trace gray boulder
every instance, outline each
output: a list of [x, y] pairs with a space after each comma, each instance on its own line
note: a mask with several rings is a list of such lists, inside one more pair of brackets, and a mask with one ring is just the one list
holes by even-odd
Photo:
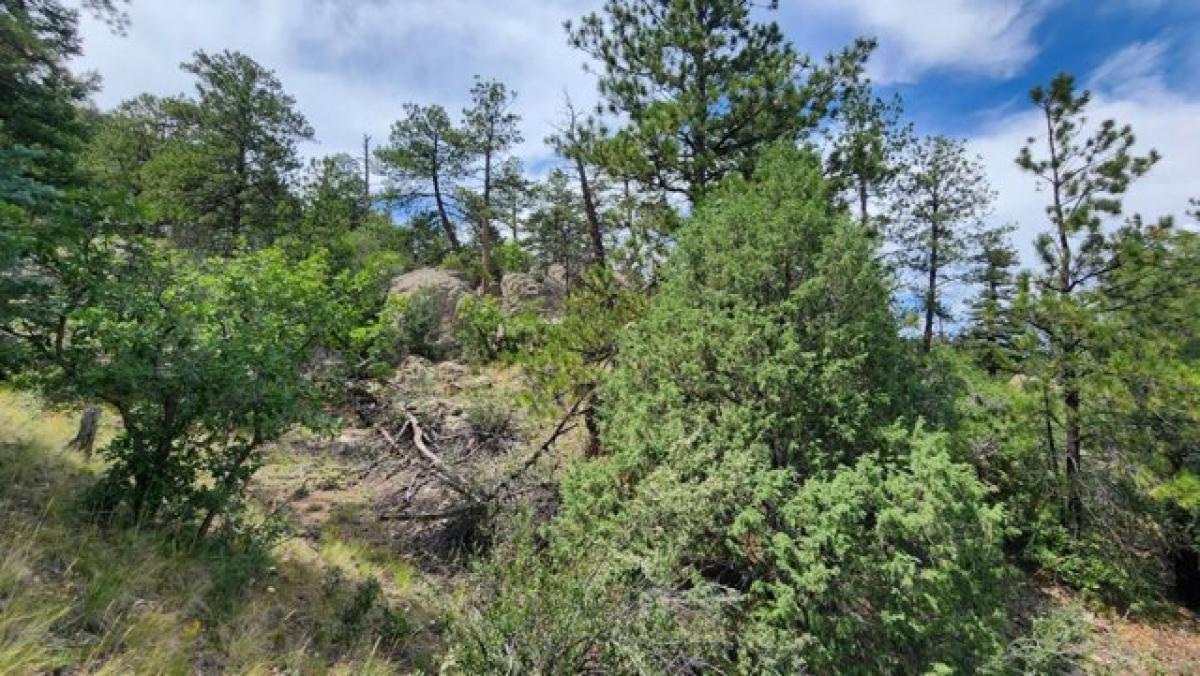
[[511, 312], [524, 308], [530, 308], [552, 313], [558, 309], [565, 295], [565, 286], [556, 278], [551, 275], [540, 277], [528, 273], [510, 272], [505, 275], [500, 286], [502, 307], [507, 311]]
[[461, 298], [471, 292], [468, 282], [455, 272], [433, 268], [421, 268], [401, 275], [393, 279], [390, 286], [389, 295], [411, 298], [419, 294], [431, 297], [440, 318], [436, 332], [429, 338], [436, 344], [443, 347], [453, 347], [456, 322], [456, 309]]
[[531, 274], [518, 272], [508, 272], [502, 278], [500, 286], [502, 306], [509, 311], [513, 311], [523, 307], [540, 305], [545, 306], [549, 298], [548, 290], [544, 284]]

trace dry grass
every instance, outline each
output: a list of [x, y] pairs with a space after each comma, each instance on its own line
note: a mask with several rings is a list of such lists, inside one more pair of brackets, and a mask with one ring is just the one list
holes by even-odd
[[[414, 569], [379, 547], [343, 540], [333, 530], [316, 543], [294, 538], [276, 547], [266, 556], [227, 549], [196, 553], [173, 550], [159, 533], [100, 528], [79, 511], [77, 498], [104, 467], [98, 457], [88, 461], [62, 447], [76, 433], [76, 413], [47, 411], [27, 397], [0, 389], [0, 674], [68, 672], [85, 674], [292, 673], [398, 673], [429, 665], [430, 659], [412, 647], [429, 642], [415, 635], [423, 622]], [[106, 416], [98, 446], [114, 434], [113, 416]], [[372, 595], [367, 580], [378, 578], [382, 594]]]

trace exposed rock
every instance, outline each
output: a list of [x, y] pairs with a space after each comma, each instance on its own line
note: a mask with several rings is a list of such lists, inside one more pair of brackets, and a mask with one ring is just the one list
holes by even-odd
[[456, 392], [461, 390], [463, 383], [470, 375], [470, 369], [465, 365], [455, 362], [450, 361], [439, 363], [436, 368], [436, 375], [438, 383], [444, 387], [448, 392]]
[[546, 286], [532, 275], [527, 273], [512, 272], [505, 274], [501, 282], [501, 296], [502, 304], [506, 310], [512, 311], [521, 308], [541, 304], [544, 308], [548, 303], [550, 294]]
[[545, 283], [550, 292], [560, 299], [566, 295], [568, 287], [567, 278], [567, 272], [565, 266], [558, 264], [551, 264], [546, 270], [545, 279]]
[[456, 318], [456, 309], [461, 298], [470, 292], [469, 283], [456, 273], [448, 270], [430, 268], [421, 268], [392, 279], [389, 294], [405, 297], [412, 297], [419, 293], [429, 293], [436, 301], [437, 309], [441, 319], [436, 335], [429, 338], [440, 347], [453, 347]]

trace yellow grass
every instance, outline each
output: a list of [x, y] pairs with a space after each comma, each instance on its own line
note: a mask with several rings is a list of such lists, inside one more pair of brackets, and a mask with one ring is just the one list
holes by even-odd
[[[65, 672], [86, 674], [291, 673], [394, 673], [412, 670], [412, 657], [387, 656], [369, 626], [336, 645], [329, 640], [354, 589], [355, 578], [378, 577], [389, 599], [401, 598], [411, 586], [413, 570], [384, 551], [329, 535], [316, 547], [297, 539], [275, 549], [270, 565], [222, 596], [220, 585], [236, 568], [237, 560], [180, 551], [168, 545], [161, 533], [104, 528], [90, 521], [77, 500], [105, 467], [98, 456], [86, 462], [79, 453], [62, 448], [76, 432], [77, 412], [47, 410], [27, 396], [0, 389], [0, 674]], [[116, 431], [115, 419], [106, 413], [97, 447], [108, 441]], [[340, 587], [329, 582], [334, 566], [342, 569]]]

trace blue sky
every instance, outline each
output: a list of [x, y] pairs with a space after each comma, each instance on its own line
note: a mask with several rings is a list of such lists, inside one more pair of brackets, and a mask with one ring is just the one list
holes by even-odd
[[[1030, 264], [1030, 242], [1043, 223], [1040, 195], [1012, 163], [1018, 147], [1041, 127], [1026, 102], [1029, 88], [1065, 68], [1096, 92], [1093, 119], [1113, 117], [1133, 125], [1145, 147], [1158, 147], [1166, 159], [1128, 195], [1127, 208], [1150, 217], [1183, 213], [1189, 196], [1200, 195], [1200, 30], [1200, 0], [782, 0], [773, 17], [801, 50], [817, 56], [844, 45], [856, 35], [874, 35], [881, 45], [869, 69], [876, 82], [902, 94], [919, 133], [946, 133], [964, 138], [983, 159], [998, 195], [994, 220], [1018, 223], [1017, 241]], [[601, 0], [131, 0], [129, 35], [115, 36], [97, 21], [85, 22], [85, 53], [76, 66], [99, 72], [105, 81], [96, 103], [105, 108], [144, 91], [167, 95], [190, 90], [190, 80], [177, 66], [196, 49], [238, 48], [275, 70], [317, 131], [317, 142], [304, 148], [306, 155], [358, 151], [364, 132], [383, 140], [403, 101], [438, 102], [455, 112], [464, 105], [473, 74], [499, 78], [518, 91], [526, 141], [518, 150], [531, 166], [544, 167], [554, 161], [542, 142], [560, 117], [565, 93], [579, 105], [595, 101], [594, 78], [583, 70], [583, 56], [567, 47], [561, 22], [601, 7]]]
[[1200, 26], [1200, 0], [1133, 0], [1101, 2], [1077, 1], [1050, 3], [1040, 12], [1032, 10], [1038, 18], [1027, 38], [1034, 51], [1007, 74], [956, 70], [953, 63], [927, 72], [911, 81], [895, 83], [894, 87], [907, 101], [910, 114], [921, 124], [949, 134], [970, 135], [998, 115], [1018, 110], [1027, 103], [1027, 92], [1034, 83], [1045, 82], [1061, 71], [1072, 72], [1085, 79], [1124, 49], [1134, 45], [1149, 43], [1162, 46], [1165, 51], [1160, 65], [1163, 81], [1172, 90], [1195, 94], [1200, 83], [1200, 46], [1195, 33]]

